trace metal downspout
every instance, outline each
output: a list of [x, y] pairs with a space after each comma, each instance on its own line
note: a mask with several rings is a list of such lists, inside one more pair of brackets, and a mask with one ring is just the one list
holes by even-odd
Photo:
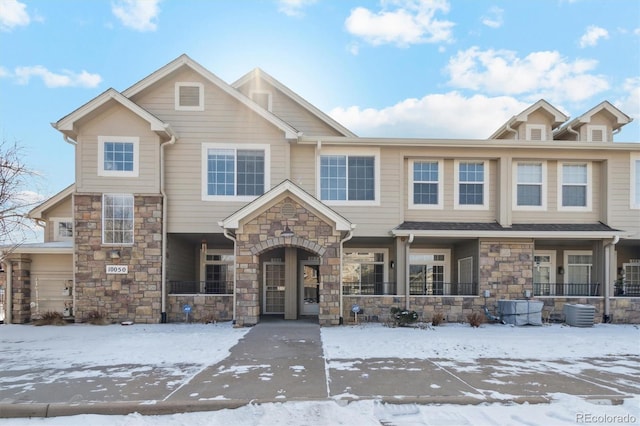
[[[236, 250], [237, 240], [227, 229], [223, 229], [223, 235], [229, 240], [233, 241], [234, 247], [234, 258], [233, 256], [234, 261], [233, 272], [234, 270], [233, 279], [233, 293], [232, 324], [235, 325], [236, 323], [236, 297], [237, 265], [237, 255]], [[222, 227], [222, 223], [218, 225]]]
[[611, 322], [610, 307], [610, 288], [611, 282], [610, 282], [612, 266], [612, 258], [615, 250], [615, 246], [619, 241], [619, 236], [615, 235], [611, 242], [604, 245], [605, 251], [605, 270], [604, 297], [604, 310], [602, 322], [607, 323]]
[[409, 286], [410, 278], [410, 267], [409, 254], [410, 246], [414, 240], [414, 234], [409, 234], [408, 240], [405, 244], [405, 309], [408, 310], [410, 309], [410, 284]]
[[[76, 312], [76, 277], [77, 253], [76, 249], [75, 228], [75, 188], [72, 194], [72, 213], [74, 221], [73, 228], [72, 251], [73, 249], [72, 258], [72, 263], [71, 267], [72, 275], [72, 288], [71, 292], [72, 296], [72, 314], [75, 318]], [[66, 135], [63, 134], [63, 140], [67, 143], [73, 146], [75, 151], [78, 142], [73, 140]]]
[[162, 203], [162, 224], [161, 273], [161, 316], [160, 323], [167, 323], [167, 314], [166, 310], [167, 300], [166, 276], [167, 242], [167, 210], [168, 198], [165, 191], [165, 178], [164, 155], [164, 149], [166, 145], [173, 145], [176, 141], [176, 136], [167, 125], [166, 128], [171, 135], [171, 139], [168, 141], [161, 144], [160, 149], [160, 190], [163, 202]]
[[4, 324], [11, 324], [12, 322], [12, 263], [9, 259], [5, 259], [1, 262], [5, 264], [6, 280], [6, 290], [5, 299], [6, 303], [5, 312], [5, 317]]
[[340, 260], [339, 283], [339, 310], [340, 314], [339, 319], [339, 325], [343, 325], [344, 321], [343, 314], [343, 279], [342, 275], [343, 265], [343, 244], [353, 238], [353, 231], [354, 225], [352, 225], [352, 229], [348, 231], [348, 234], [340, 242], [340, 254], [339, 252]]

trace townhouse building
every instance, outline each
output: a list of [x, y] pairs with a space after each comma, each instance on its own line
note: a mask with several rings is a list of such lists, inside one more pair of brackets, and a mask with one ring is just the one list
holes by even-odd
[[24, 245], [5, 253], [0, 281], [5, 322], [25, 323], [48, 311], [58, 311], [80, 323], [97, 314], [114, 321], [149, 323], [184, 321], [186, 313], [195, 321], [231, 320], [240, 327], [256, 324], [266, 314], [292, 319], [315, 317], [321, 325], [339, 325], [351, 319], [354, 306], [369, 319], [384, 320], [393, 306], [417, 311], [428, 322], [434, 313], [441, 313], [450, 321], [465, 321], [468, 314], [495, 306], [498, 300], [534, 299], [543, 301], [547, 316], [560, 320], [564, 303], [595, 305], [598, 321], [640, 323], [640, 143], [613, 142], [616, 133], [632, 119], [606, 100], [573, 120], [543, 99], [515, 115], [489, 137], [480, 134], [478, 139], [424, 139], [359, 137], [263, 71], [257, 68], [230, 85], [184, 54], [122, 92], [111, 88], [52, 124], [75, 149], [75, 182], [30, 212], [30, 216], [45, 227], [44, 242]]

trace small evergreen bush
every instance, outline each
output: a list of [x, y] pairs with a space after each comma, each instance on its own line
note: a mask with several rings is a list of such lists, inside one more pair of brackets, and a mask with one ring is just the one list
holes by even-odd
[[105, 325], [109, 324], [109, 322], [105, 316], [104, 315], [104, 314], [97, 310], [93, 310], [95, 311], [91, 311], [87, 314], [87, 318], [86, 322], [93, 325]]
[[395, 322], [396, 326], [406, 326], [414, 323], [418, 320], [419, 314], [415, 311], [410, 311], [401, 309], [396, 307], [392, 307], [390, 311], [391, 315]]

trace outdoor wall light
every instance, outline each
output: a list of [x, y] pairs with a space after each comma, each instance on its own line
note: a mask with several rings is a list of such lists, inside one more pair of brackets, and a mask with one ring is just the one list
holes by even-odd
[[390, 262], [390, 268], [393, 269], [395, 268], [395, 262], [396, 261], [392, 260]]
[[294, 236], [294, 232], [289, 228], [288, 224], [286, 224], [284, 229], [280, 235], [282, 237], [289, 238], [287, 237], [292, 237]]
[[565, 271], [564, 272], [564, 268], [563, 266], [559, 266], [558, 269], [558, 273], [559, 275], [563, 275]]
[[207, 249], [207, 241], [204, 237], [201, 241], [201, 251], [206, 253]]
[[120, 257], [120, 250], [114, 249], [109, 252], [109, 255], [110, 259], [119, 259]]

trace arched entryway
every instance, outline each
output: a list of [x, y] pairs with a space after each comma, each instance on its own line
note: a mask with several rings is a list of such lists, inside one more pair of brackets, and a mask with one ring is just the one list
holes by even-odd
[[[317, 315], [320, 325], [338, 325], [340, 318], [340, 243], [350, 234], [352, 227], [351, 223], [289, 181], [285, 181], [231, 216], [221, 223], [225, 231], [234, 233], [236, 261], [236, 323], [241, 326], [251, 325], [259, 322], [261, 315], [282, 315], [287, 319], [296, 319], [306, 315]], [[304, 281], [305, 271], [315, 275], [316, 282]], [[316, 306], [304, 306], [305, 299], [316, 299]], [[315, 283], [315, 295], [313, 289]]]

